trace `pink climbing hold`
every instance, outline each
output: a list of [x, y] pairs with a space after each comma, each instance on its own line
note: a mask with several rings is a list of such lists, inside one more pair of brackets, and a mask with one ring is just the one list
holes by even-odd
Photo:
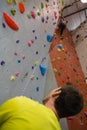
[[32, 43], [31, 42], [30, 40], [28, 43], [29, 48], [30, 47]]
[[16, 76], [18, 77], [20, 73], [18, 72], [16, 72], [15, 75]]
[[14, 54], [16, 56], [19, 54], [15, 51]]
[[36, 16], [35, 12], [31, 11], [31, 15], [34, 20], [36, 17]]

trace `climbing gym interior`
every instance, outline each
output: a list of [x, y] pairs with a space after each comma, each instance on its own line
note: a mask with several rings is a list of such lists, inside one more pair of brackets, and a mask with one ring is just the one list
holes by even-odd
[[[1, 104], [8, 99], [17, 96], [23, 95], [28, 97], [41, 103], [42, 103], [43, 97], [47, 95], [49, 91], [55, 88], [60, 86], [64, 86], [68, 81], [76, 85], [83, 94], [84, 102], [84, 107], [82, 111], [77, 115], [73, 117], [65, 118], [62, 120], [60, 122], [62, 130], [87, 130], [87, 1], [85, 0], [0, 0], [0, 104]], [[64, 28], [62, 36], [60, 34], [60, 30], [58, 26], [58, 22], [60, 17], [62, 17], [66, 23], [66, 27]]]

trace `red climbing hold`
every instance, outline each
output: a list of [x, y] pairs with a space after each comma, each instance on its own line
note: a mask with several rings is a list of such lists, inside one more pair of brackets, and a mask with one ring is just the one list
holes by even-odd
[[19, 28], [15, 21], [5, 12], [3, 12], [3, 16], [5, 20], [5, 21], [10, 28], [14, 30], [18, 30]]
[[20, 13], [24, 13], [25, 12], [25, 8], [23, 2], [19, 2], [18, 4]]

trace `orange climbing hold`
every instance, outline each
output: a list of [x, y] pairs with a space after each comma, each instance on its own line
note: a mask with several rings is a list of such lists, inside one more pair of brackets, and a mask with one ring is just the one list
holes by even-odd
[[20, 13], [24, 13], [25, 12], [25, 8], [23, 2], [19, 2], [18, 4]]
[[15, 21], [5, 12], [3, 12], [3, 16], [5, 20], [5, 21], [10, 28], [16, 31], [17, 29], [18, 31], [19, 27]]

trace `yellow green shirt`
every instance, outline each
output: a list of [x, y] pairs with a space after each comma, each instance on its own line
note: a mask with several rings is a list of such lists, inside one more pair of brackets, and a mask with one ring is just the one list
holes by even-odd
[[56, 116], [55, 115], [53, 111], [41, 104], [28, 98], [24, 96], [21, 96], [17, 97], [10, 99], [0, 106], [0, 130], [61, 130], [60, 127], [59, 123]]

